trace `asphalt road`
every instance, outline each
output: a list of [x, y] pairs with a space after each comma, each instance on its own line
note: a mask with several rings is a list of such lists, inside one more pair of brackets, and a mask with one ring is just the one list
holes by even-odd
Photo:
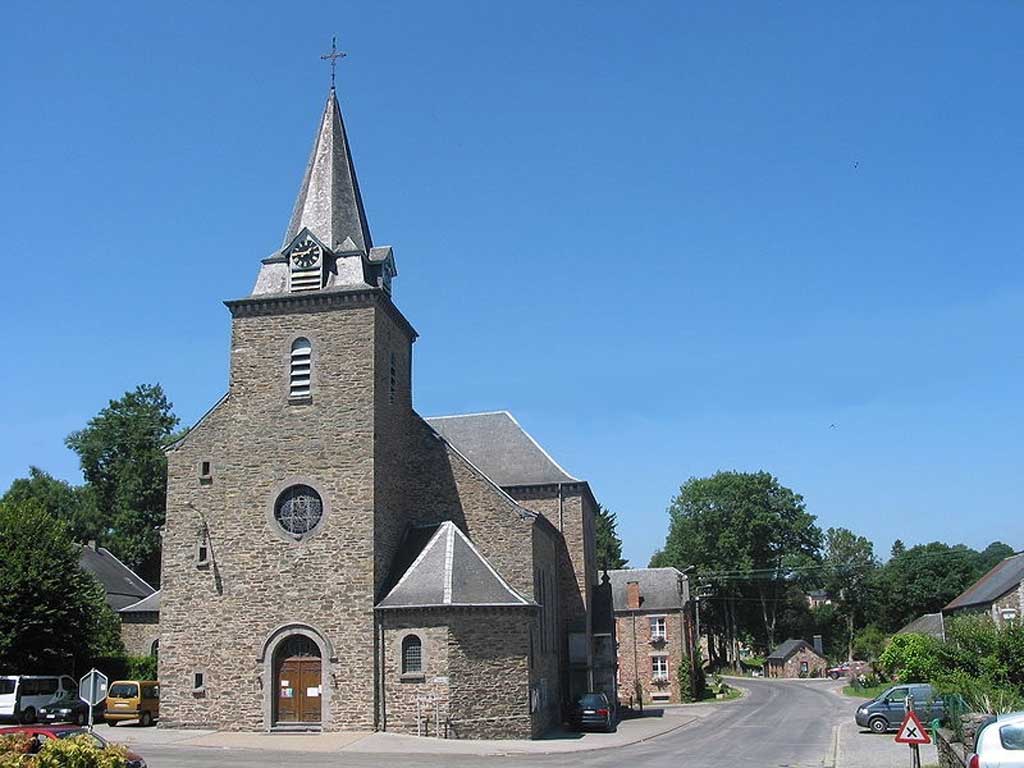
[[257, 766], [292, 768], [299, 766], [344, 766], [348, 768], [387, 768], [391, 766], [435, 768], [468, 768], [481, 765], [514, 768], [558, 768], [567, 765], [603, 768], [638, 766], [657, 768], [832, 768], [837, 726], [851, 718], [855, 703], [836, 695], [833, 686], [821, 681], [744, 681], [749, 694], [739, 701], [724, 704], [710, 715], [670, 733], [633, 746], [557, 755], [486, 757], [466, 755], [394, 755], [347, 752], [324, 754], [204, 748], [152, 744], [139, 749], [152, 768], [224, 768]]

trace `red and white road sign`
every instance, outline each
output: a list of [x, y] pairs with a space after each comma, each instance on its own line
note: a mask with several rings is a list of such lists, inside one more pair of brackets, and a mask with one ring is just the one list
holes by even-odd
[[932, 742], [924, 726], [914, 711], [909, 711], [903, 721], [895, 740], [897, 743], [910, 744], [928, 744]]

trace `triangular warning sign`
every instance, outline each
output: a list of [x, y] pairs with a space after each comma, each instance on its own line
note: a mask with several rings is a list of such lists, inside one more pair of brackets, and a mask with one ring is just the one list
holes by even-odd
[[930, 744], [931, 740], [925, 728], [915, 712], [909, 711], [903, 721], [895, 740], [897, 743], [912, 744]]

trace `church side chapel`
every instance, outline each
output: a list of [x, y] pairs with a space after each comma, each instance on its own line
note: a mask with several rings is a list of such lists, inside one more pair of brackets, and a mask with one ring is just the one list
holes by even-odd
[[393, 248], [373, 243], [336, 91], [332, 83], [282, 246], [262, 260], [251, 295], [225, 302], [231, 316], [230, 380], [227, 394], [168, 450], [168, 503], [163, 548], [159, 667], [162, 726], [249, 730], [380, 730], [453, 738], [530, 738], [561, 722], [567, 704], [582, 692], [599, 689], [616, 698], [610, 587], [597, 576], [593, 519], [597, 505], [588, 483], [565, 472], [506, 411], [423, 419], [412, 407], [412, 347], [418, 334], [393, 301], [392, 288], [398, 273]]

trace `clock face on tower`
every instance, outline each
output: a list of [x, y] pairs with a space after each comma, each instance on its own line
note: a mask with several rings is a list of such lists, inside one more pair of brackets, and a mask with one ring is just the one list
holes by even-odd
[[293, 267], [301, 269], [307, 269], [312, 267], [317, 264], [323, 254], [321, 246], [308, 236], [293, 246], [289, 255]]

